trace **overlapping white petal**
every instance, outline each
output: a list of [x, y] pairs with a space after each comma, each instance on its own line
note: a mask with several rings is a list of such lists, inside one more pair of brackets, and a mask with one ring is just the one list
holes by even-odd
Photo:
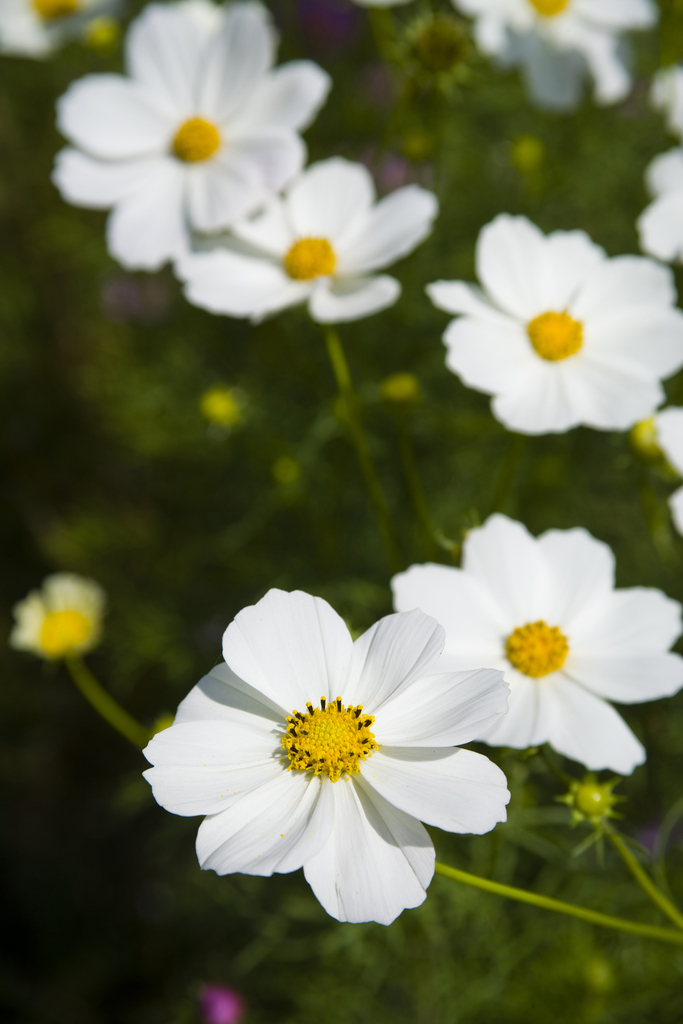
[[454, 6], [462, 12], [475, 18], [475, 37], [481, 49], [505, 67], [520, 66], [530, 98], [539, 106], [559, 110], [570, 110], [577, 106], [581, 96], [583, 81], [588, 71], [594, 82], [594, 96], [597, 103], [605, 105], [616, 103], [627, 95], [631, 86], [631, 76], [623, 58], [621, 37], [624, 32], [649, 28], [656, 23], [658, 13], [654, 0], [568, 0], [554, 12], [546, 13], [531, 0], [453, 0]]
[[[336, 157], [311, 165], [289, 189], [284, 198], [272, 200], [263, 212], [234, 226], [232, 238], [225, 238], [209, 251], [196, 252], [178, 261], [176, 268], [190, 301], [211, 311], [257, 321], [284, 308], [307, 301], [310, 315], [318, 322], [329, 323], [358, 320], [393, 305], [400, 295], [400, 283], [393, 277], [373, 273], [409, 254], [429, 233], [439, 205], [432, 193], [413, 185], [401, 188], [377, 202], [372, 178], [364, 166]], [[334, 254], [334, 268], [303, 279], [291, 277], [285, 259], [297, 242], [308, 239], [325, 240]], [[235, 238], [251, 247], [248, 252], [240, 251]]]
[[[426, 288], [436, 307], [461, 315], [445, 329], [446, 365], [468, 385], [493, 396], [492, 411], [509, 429], [530, 434], [565, 431], [581, 423], [599, 429], [626, 429], [651, 415], [664, 396], [660, 381], [683, 366], [683, 314], [675, 308], [676, 294], [671, 271], [644, 257], [624, 256], [611, 259], [582, 232], [557, 232], [546, 236], [526, 218], [502, 214], [482, 229], [477, 245], [477, 272], [484, 291], [460, 282], [436, 282]], [[548, 313], [568, 315], [581, 329], [579, 349], [565, 356], [544, 356], [533, 346], [529, 329], [534, 320]]]
[[[145, 774], [159, 803], [173, 813], [207, 815], [198, 833], [197, 850], [201, 866], [218, 871], [268, 875], [304, 867], [306, 877], [323, 906], [340, 920], [391, 922], [403, 909], [421, 904], [434, 870], [434, 849], [419, 819], [450, 831], [484, 833], [504, 819], [508, 794], [503, 773], [485, 757], [457, 748], [493, 726], [507, 710], [507, 689], [499, 671], [442, 672], [439, 665], [444, 630], [420, 610], [386, 617], [354, 643], [343, 621], [322, 599], [272, 590], [257, 604], [240, 612], [224, 635], [225, 662], [203, 679], [180, 705], [174, 725], [155, 736], [144, 753], [153, 766]], [[329, 703], [340, 697], [344, 706], [361, 704], [371, 716], [379, 749], [360, 762], [360, 772], [342, 774], [338, 781], [306, 769], [287, 770], [291, 762], [281, 744], [288, 716], [322, 697]]]
[[[440, 665], [451, 669], [502, 668], [511, 689], [508, 713], [480, 733], [487, 743], [522, 748], [549, 742], [555, 749], [593, 769], [609, 768], [626, 775], [645, 759], [644, 749], [608, 700], [632, 704], [672, 695], [683, 686], [683, 657], [668, 651], [681, 632], [681, 606], [657, 590], [644, 588], [614, 590], [614, 560], [611, 550], [582, 529], [549, 531], [537, 539], [531, 536], [523, 525], [498, 514], [468, 534], [463, 547], [462, 569], [432, 565], [416, 565], [392, 579], [395, 607], [400, 611], [418, 608], [442, 622], [447, 637]], [[569, 649], [561, 666], [541, 676], [527, 675], [511, 662], [505, 644], [514, 631], [539, 621], [561, 630]]]
[[[258, 209], [300, 171], [307, 153], [299, 133], [308, 126], [327, 96], [331, 79], [314, 63], [300, 60], [274, 69], [276, 38], [268, 13], [260, 4], [243, 0], [207, 14], [196, 3], [150, 4], [131, 26], [126, 42], [127, 75], [90, 75], [72, 84], [58, 103], [58, 126], [82, 158], [78, 162], [70, 149], [58, 157], [52, 178], [66, 200], [77, 205], [105, 208], [113, 205], [108, 236], [111, 253], [126, 267], [154, 269], [189, 252], [193, 232], [210, 233], [224, 230]], [[199, 120], [209, 125], [218, 141], [184, 158], [173, 143], [185, 123]]]
[[641, 249], [646, 252], [662, 260], [669, 262], [680, 262], [683, 258], [683, 148], [678, 147], [656, 156], [646, 169], [646, 185], [654, 198], [638, 218], [637, 224]]

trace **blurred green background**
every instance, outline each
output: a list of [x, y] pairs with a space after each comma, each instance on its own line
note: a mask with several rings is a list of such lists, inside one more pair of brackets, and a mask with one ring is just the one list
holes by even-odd
[[[273, 586], [321, 594], [359, 631], [391, 609], [387, 564], [344, 425], [336, 415], [335, 388], [319, 330], [297, 310], [254, 328], [191, 308], [167, 269], [155, 275], [124, 273], [105, 253], [104, 215], [66, 207], [49, 181], [52, 161], [61, 141], [54, 127], [54, 102], [75, 76], [120, 67], [120, 51], [102, 55], [74, 43], [49, 61], [0, 58], [0, 441], [2, 504], [0, 775], [4, 812], [0, 875], [3, 893], [0, 1005], [4, 1020], [29, 1024], [190, 1024], [199, 1020], [195, 997], [202, 982], [223, 982], [246, 994], [249, 1024], [532, 1024], [591, 1022], [673, 1024], [683, 1019], [683, 951], [604, 931], [434, 879], [426, 903], [391, 925], [342, 925], [325, 916], [299, 873], [267, 879], [200, 873], [193, 848], [198, 821], [171, 816], [156, 806], [142, 777], [143, 758], [93, 714], [62, 670], [7, 649], [12, 606], [51, 571], [69, 569], [99, 580], [110, 596], [105, 642], [89, 663], [119, 700], [148, 725], [174, 708], [198, 678], [220, 659], [220, 636], [234, 614]], [[683, 600], [683, 543], [671, 532], [665, 500], [673, 482], [664, 470], [637, 460], [625, 435], [582, 430], [529, 440], [512, 490], [500, 487], [510, 437], [490, 415], [487, 398], [467, 389], [445, 369], [440, 335], [447, 321], [424, 296], [424, 284], [438, 278], [473, 278], [473, 248], [480, 227], [501, 211], [526, 214], [545, 230], [583, 228], [612, 255], [638, 251], [634, 220], [646, 203], [642, 174], [649, 159], [674, 143], [648, 104], [649, 79], [662, 57], [656, 35], [634, 40], [635, 87], [626, 103], [600, 110], [588, 99], [571, 117], [541, 113], [528, 105], [516, 75], [498, 73], [470, 47], [445, 96], [423, 70], [408, 91], [402, 69], [381, 66], [365, 12], [342, 0], [285, 0], [272, 8], [283, 35], [281, 59], [310, 55], [332, 73], [335, 88], [307, 139], [312, 160], [336, 153], [370, 162], [383, 189], [417, 180], [438, 192], [442, 210], [433, 236], [397, 268], [405, 293], [394, 309], [341, 330], [406, 564], [431, 555], [412, 511], [400, 456], [399, 431], [410, 431], [435, 526], [455, 543], [497, 505], [535, 531], [581, 525], [615, 548], [619, 584], [655, 586]], [[562, 790], [537, 759], [494, 750], [514, 790], [508, 824], [479, 839], [432, 832], [439, 859], [483, 875], [645, 921], [661, 923], [610, 851], [571, 856], [587, 829], [568, 827], [569, 811], [552, 800]], [[648, 748], [649, 761], [621, 786], [626, 832], [650, 846], [664, 814], [683, 795], [683, 701], [680, 697], [622, 711]], [[401, 420], [380, 400], [380, 382], [399, 370], [418, 376], [424, 401]], [[230, 429], [205, 420], [199, 398], [217, 385], [237, 390], [241, 420]], [[664, 59], [677, 58], [683, 12], [667, 2]], [[675, 830], [667, 864], [673, 893], [683, 898], [683, 849]], [[405, 27], [427, 9], [412, 4], [395, 12]], [[683, 376], [668, 384], [671, 401], [683, 404]]]

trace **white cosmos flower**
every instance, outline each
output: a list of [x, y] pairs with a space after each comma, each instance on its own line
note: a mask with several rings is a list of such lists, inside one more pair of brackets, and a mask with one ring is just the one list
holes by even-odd
[[594, 770], [606, 768], [626, 775], [646, 759], [644, 749], [609, 701], [630, 704], [672, 695], [683, 686], [683, 658], [667, 651], [681, 632], [681, 606], [657, 590], [642, 587], [614, 590], [615, 561], [611, 549], [582, 529], [548, 531], [536, 540], [523, 525], [496, 514], [481, 527], [471, 531], [464, 542], [462, 569], [435, 565], [415, 566], [393, 578], [395, 607], [401, 611], [417, 608], [440, 619], [447, 633], [442, 665], [452, 670], [473, 665], [490, 665], [503, 669], [511, 690], [508, 713], [482, 738], [491, 745], [523, 748], [549, 742], [556, 750]]
[[60, 152], [52, 178], [66, 200], [89, 208], [112, 208], [107, 230], [109, 250], [125, 267], [153, 269], [188, 252], [191, 231], [216, 233], [259, 208], [273, 192], [287, 183], [304, 165], [305, 148], [298, 132], [309, 124], [325, 98], [331, 82], [326, 73], [310, 61], [295, 61], [273, 69], [276, 39], [267, 11], [257, 3], [236, 3], [226, 7], [219, 30], [192, 7], [149, 5], [131, 26], [126, 41], [126, 59], [129, 77], [107, 74], [88, 75], [72, 84], [58, 103], [58, 128], [75, 145]]
[[637, 221], [640, 245], [644, 251], [667, 262], [683, 261], [683, 148], [676, 147], [654, 158], [647, 168], [645, 177], [648, 190], [654, 198], [654, 202], [647, 206]]
[[83, 654], [93, 649], [100, 641], [106, 602], [105, 593], [97, 582], [71, 573], [57, 573], [46, 578], [40, 591], [33, 591], [14, 607], [15, 625], [9, 637], [9, 643], [13, 648], [27, 651], [49, 660], [59, 659], [70, 654]]
[[683, 366], [683, 314], [675, 308], [676, 292], [671, 271], [646, 257], [622, 256], [610, 259], [583, 231], [557, 232], [546, 236], [526, 218], [502, 214], [480, 232], [476, 253], [477, 272], [484, 290], [462, 282], [438, 282], [426, 288], [436, 307], [461, 316], [445, 330], [446, 365], [470, 386], [493, 396], [492, 413], [511, 430], [532, 434], [562, 432], [581, 424], [601, 429], [624, 430], [650, 415], [665, 396], [660, 381]]
[[[656, 441], [667, 460], [679, 475], [683, 476], [683, 408], [670, 407], [657, 413], [655, 419]], [[679, 533], [683, 534], [683, 486], [669, 496], [669, 504], [673, 521]]]
[[109, 11], [117, 6], [112, 0], [0, 0], [0, 52], [13, 55], [41, 58], [46, 57], [67, 40], [87, 33], [88, 26], [105, 11]]
[[395, 304], [401, 289], [396, 278], [374, 273], [411, 252], [428, 235], [439, 208], [435, 195], [415, 185], [400, 188], [377, 202], [372, 178], [365, 166], [336, 157], [312, 165], [292, 184], [284, 198], [273, 198], [262, 213], [233, 227], [234, 242], [229, 239], [211, 251], [195, 253], [176, 263], [176, 272], [185, 281], [188, 300], [212, 312], [257, 320], [287, 307], [306, 302], [313, 320], [326, 323], [357, 320]]
[[454, 6], [464, 13], [476, 17], [475, 36], [481, 51], [497, 58], [505, 66], [521, 66], [527, 89], [535, 103], [544, 107], [567, 110], [575, 107], [580, 100], [583, 80], [587, 70], [595, 81], [595, 101], [604, 105], [617, 102], [627, 95], [631, 86], [631, 77], [623, 62], [620, 37], [626, 30], [650, 28], [657, 20], [657, 8], [653, 0], [453, 0]]
[[391, 922], [403, 909], [421, 904], [434, 871], [434, 849], [420, 820], [451, 832], [483, 834], [505, 819], [508, 796], [504, 774], [484, 756], [457, 747], [490, 726], [506, 711], [507, 689], [498, 670], [440, 673], [438, 662], [445, 638], [441, 626], [421, 612], [384, 617], [354, 643], [344, 622], [325, 601], [302, 593], [271, 590], [259, 603], [240, 612], [223, 636], [224, 662], [198, 683], [179, 707], [174, 726], [153, 737], [144, 754], [154, 766], [145, 772], [157, 802], [176, 815], [206, 815], [196, 839], [200, 866], [224, 874], [235, 872], [267, 876], [303, 868], [306, 878], [325, 910], [337, 920]]

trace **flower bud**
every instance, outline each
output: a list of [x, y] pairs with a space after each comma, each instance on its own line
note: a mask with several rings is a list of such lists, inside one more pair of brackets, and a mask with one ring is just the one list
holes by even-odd
[[407, 410], [416, 406], [421, 401], [421, 390], [419, 380], [411, 373], [396, 373], [382, 380], [380, 387], [381, 400], [387, 405], [397, 410]]
[[239, 424], [243, 418], [243, 410], [245, 403], [244, 397], [238, 389], [221, 386], [216, 386], [205, 391], [201, 396], [199, 402], [200, 412], [209, 423], [214, 424], [229, 430]]

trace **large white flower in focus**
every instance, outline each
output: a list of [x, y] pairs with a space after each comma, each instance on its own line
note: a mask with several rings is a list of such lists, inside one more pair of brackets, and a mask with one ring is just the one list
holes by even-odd
[[240, 612], [224, 634], [224, 661], [197, 685], [179, 707], [174, 726], [154, 736], [144, 753], [154, 766], [145, 772], [158, 804], [179, 815], [206, 815], [196, 839], [200, 866], [224, 874], [236, 872], [267, 876], [300, 868], [326, 912], [341, 921], [390, 923], [403, 909], [421, 904], [434, 871], [434, 848], [420, 820], [451, 832], [483, 834], [505, 819], [509, 796], [504, 775], [487, 757], [453, 746], [471, 740], [505, 713], [508, 692], [499, 671], [440, 672], [438, 661], [444, 642], [443, 628], [422, 612], [387, 616], [354, 643], [344, 622], [325, 601], [302, 593], [271, 590], [259, 603]]
[[[683, 408], [669, 407], [657, 413], [655, 419], [656, 441], [670, 465], [683, 477]], [[683, 535], [683, 487], [680, 487], [669, 496], [669, 505], [673, 521], [679, 533]]]
[[84, 34], [91, 22], [117, 5], [111, 0], [1, 0], [0, 5], [0, 52], [12, 55], [42, 58], [47, 56], [69, 39]]
[[262, 213], [233, 227], [237, 245], [229, 238], [209, 252], [197, 252], [176, 263], [176, 272], [185, 281], [188, 300], [212, 312], [259, 320], [282, 309], [307, 301], [311, 318], [324, 323], [357, 320], [393, 305], [400, 295], [400, 283], [393, 277], [374, 273], [411, 252], [428, 235], [439, 208], [435, 195], [415, 185], [402, 187], [377, 202], [372, 177], [365, 166], [336, 157], [312, 165], [294, 182], [284, 198], [274, 197]]
[[632, 256], [609, 257], [582, 231], [558, 232], [546, 236], [526, 218], [502, 214], [480, 232], [476, 253], [477, 273], [484, 290], [463, 282], [436, 282], [426, 288], [436, 307], [461, 316], [450, 324], [444, 335], [447, 366], [468, 385], [493, 396], [492, 413], [511, 430], [532, 434], [562, 432], [581, 424], [605, 430], [625, 430], [651, 415], [665, 397], [660, 381], [683, 366], [683, 314], [675, 308], [676, 294], [672, 271], [647, 258]]
[[331, 79], [310, 61], [295, 61], [273, 69], [276, 40], [267, 11], [257, 3], [235, 3], [226, 8], [219, 31], [182, 4], [171, 6], [149, 5], [130, 27], [126, 42], [127, 77], [109, 74], [88, 75], [72, 84], [58, 103], [58, 127], [75, 146], [59, 153], [52, 178], [66, 200], [89, 208], [112, 208], [107, 231], [109, 250], [125, 267], [153, 269], [188, 252], [191, 232], [215, 233], [254, 211], [298, 173], [305, 161], [305, 148], [298, 132], [308, 125], [327, 95]]
[[497, 58], [503, 66], [521, 66], [527, 89], [536, 104], [553, 109], [573, 109], [580, 100], [583, 80], [587, 70], [595, 81], [595, 102], [605, 105], [617, 102], [627, 95], [631, 86], [631, 78], [621, 56], [621, 34], [628, 30], [649, 28], [657, 21], [657, 6], [650, 0], [453, 0], [454, 6], [464, 13], [476, 18], [475, 37], [482, 51]]
[[393, 579], [395, 607], [402, 612], [416, 607], [438, 618], [447, 632], [442, 664], [451, 670], [474, 665], [491, 665], [503, 669], [511, 689], [508, 714], [481, 738], [491, 745], [522, 749], [549, 742], [557, 751], [595, 770], [606, 768], [626, 775], [645, 760], [644, 749], [609, 701], [630, 704], [672, 695], [683, 686], [683, 658], [668, 650], [681, 632], [681, 605], [653, 588], [614, 589], [615, 562], [611, 549], [582, 529], [548, 531], [536, 540], [523, 525], [496, 514], [481, 527], [471, 531], [464, 542], [462, 569], [435, 565], [416, 565]]

